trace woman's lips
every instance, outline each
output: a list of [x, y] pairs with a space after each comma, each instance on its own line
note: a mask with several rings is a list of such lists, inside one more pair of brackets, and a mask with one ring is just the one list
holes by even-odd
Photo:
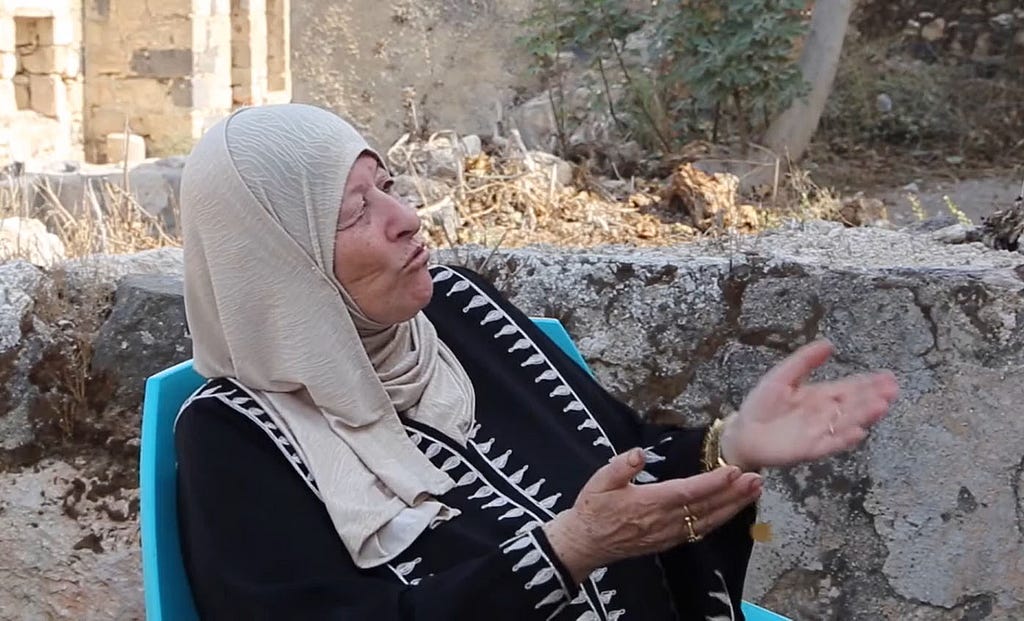
[[429, 258], [429, 253], [425, 245], [421, 245], [414, 251], [407, 261], [404, 267], [421, 267], [426, 264], [426, 263]]

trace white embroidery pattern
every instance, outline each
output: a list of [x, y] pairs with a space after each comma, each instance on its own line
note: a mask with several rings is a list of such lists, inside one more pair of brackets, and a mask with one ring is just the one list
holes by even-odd
[[501, 545], [503, 554], [519, 559], [511, 566], [514, 573], [525, 572], [530, 578], [526, 582], [524, 587], [527, 591], [536, 588], [544, 595], [533, 608], [538, 610], [558, 604], [547, 619], [554, 619], [567, 605], [569, 589], [556, 569], [555, 564], [538, 542], [532, 529]]
[[728, 616], [724, 615], [707, 616], [705, 621], [735, 621], [735, 612], [725, 579], [720, 571], [716, 570], [713, 572], [720, 582], [722, 587], [722, 591], [712, 591], [708, 593], [711, 598], [720, 602], [727, 607]]
[[[641, 484], [657, 482], [659, 479], [654, 475], [649, 472], [646, 468], [647, 465], [664, 462], [667, 458], [660, 454], [655, 452], [653, 446], [643, 448], [643, 456], [645, 464], [645, 469], [640, 471], [634, 478], [634, 482]], [[658, 445], [664, 444], [666, 440], [673, 439], [670, 437], [658, 443]]]
[[174, 423], [176, 425], [183, 411], [196, 400], [207, 398], [214, 398], [250, 419], [271, 438], [306, 484], [313, 492], [319, 500], [324, 501], [311, 472], [294, 447], [252, 395], [243, 385], [230, 378], [219, 378], [210, 380], [196, 391], [181, 407]]
[[[530, 499], [532, 507], [525, 505], [501, 493], [476, 466], [446, 442], [428, 431], [406, 426], [413, 443], [426, 454], [430, 454], [434, 462], [442, 461], [441, 469], [455, 470], [460, 461], [466, 472], [455, 478], [457, 487], [478, 485], [468, 498], [480, 502], [482, 509], [504, 509], [497, 517], [498, 521], [509, 519], [523, 519], [523, 523], [516, 531], [512, 539], [501, 546], [504, 551], [508, 544], [516, 541], [554, 516], [553, 507], [562, 494], [556, 493], [537, 500], [546, 479], [540, 478], [525, 487], [522, 483], [530, 466], [525, 465], [509, 475], [505, 470], [512, 452], [508, 450], [498, 455], [492, 453], [496, 441], [493, 437], [484, 442], [477, 442], [482, 426], [477, 422], [469, 433], [468, 447], [476, 451], [479, 455], [504, 482], [517, 491], [523, 500]], [[583, 605], [588, 607], [588, 612], [600, 621], [620, 617], [625, 610], [606, 611], [606, 606], [615, 594], [614, 590], [601, 591], [598, 584], [607, 572], [606, 567], [591, 573], [589, 588], [581, 588], [576, 598], [570, 601], [551, 599], [562, 603], [548, 618], [554, 618], [568, 606]], [[527, 590], [553, 577], [546, 574], [537, 574], [527, 585]], [[524, 556], [523, 562], [530, 564], [531, 557]], [[537, 551], [542, 550], [534, 540]], [[443, 460], [442, 451], [448, 454]], [[555, 565], [548, 559], [551, 568]], [[544, 599], [552, 596], [549, 592]]]
[[436, 266], [430, 270], [435, 284], [453, 282], [445, 294], [447, 298], [463, 292], [471, 296], [461, 310], [468, 315], [472, 310], [476, 316], [482, 314], [479, 322], [481, 326], [499, 322], [493, 338], [510, 342], [506, 348], [509, 354], [517, 356], [520, 368], [535, 368], [534, 382], [538, 384], [552, 382], [549, 398], [560, 400], [562, 413], [581, 415], [583, 420], [577, 427], [578, 431], [590, 431], [594, 434], [593, 445], [607, 447], [613, 457], [617, 452], [608, 436], [589, 410], [576, 393], [537, 345], [497, 304], [473, 283], [447, 266]]

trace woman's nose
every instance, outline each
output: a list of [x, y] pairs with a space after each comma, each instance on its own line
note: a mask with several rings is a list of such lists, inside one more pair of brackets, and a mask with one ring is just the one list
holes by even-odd
[[391, 225], [393, 238], [398, 239], [415, 236], [420, 230], [422, 223], [415, 209], [404, 201], [392, 195], [387, 195], [386, 199], [391, 203], [390, 208], [392, 212]]

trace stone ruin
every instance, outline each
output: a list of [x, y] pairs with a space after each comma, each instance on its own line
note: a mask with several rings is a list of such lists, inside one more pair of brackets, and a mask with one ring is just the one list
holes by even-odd
[[82, 160], [98, 163], [121, 160], [126, 123], [130, 131], [130, 159], [141, 159], [146, 153], [159, 156], [185, 152], [204, 130], [237, 106], [290, 101], [290, 0], [163, 0], [159, 2], [95, 0], [0, 0], [0, 164], [42, 160]]

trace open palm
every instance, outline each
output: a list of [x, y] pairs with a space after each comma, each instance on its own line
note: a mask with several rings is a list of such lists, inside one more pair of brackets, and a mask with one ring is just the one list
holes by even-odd
[[882, 372], [852, 375], [838, 380], [813, 383], [807, 381], [813, 371], [826, 362], [834, 351], [829, 341], [817, 341], [801, 348], [771, 369], [745, 398], [738, 413], [729, 418], [722, 439], [723, 456], [728, 462], [749, 470], [770, 466], [784, 466], [813, 460], [852, 448], [866, 437], [868, 428], [885, 416], [900, 390], [892, 373]]

